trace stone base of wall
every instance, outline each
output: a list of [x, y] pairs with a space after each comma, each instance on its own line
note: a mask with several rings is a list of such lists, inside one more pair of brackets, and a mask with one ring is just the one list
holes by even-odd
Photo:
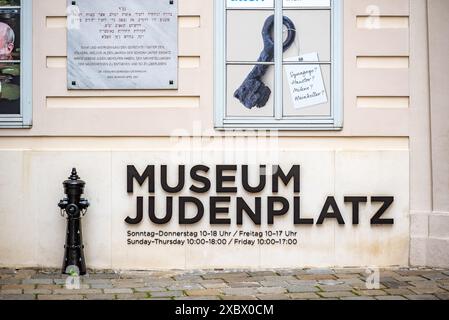
[[410, 265], [415, 266], [447, 267], [449, 264], [449, 213], [436, 213], [416, 212], [411, 214], [411, 234]]

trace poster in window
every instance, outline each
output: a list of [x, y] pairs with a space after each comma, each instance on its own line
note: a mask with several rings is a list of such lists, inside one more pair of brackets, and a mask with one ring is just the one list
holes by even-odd
[[[20, 9], [4, 7], [0, 9], [0, 114], [7, 115], [16, 115], [20, 114]], [[7, 6], [12, 6], [21, 2], [17, 1], [1, 1], [0, 5]]]

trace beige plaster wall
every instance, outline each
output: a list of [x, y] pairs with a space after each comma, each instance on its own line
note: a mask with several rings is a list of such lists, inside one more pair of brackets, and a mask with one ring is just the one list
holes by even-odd
[[[33, 128], [29, 130], [0, 130], [0, 136], [162, 136], [177, 134], [192, 135], [220, 135], [213, 128], [213, 0], [179, 0], [179, 52], [180, 58], [179, 89], [174, 91], [131, 90], [127, 91], [69, 91], [66, 87], [66, 30], [65, 26], [66, 0], [40, 0], [35, 3], [33, 11], [34, 39], [34, 59]], [[344, 0], [344, 66], [345, 78], [344, 89], [345, 124], [343, 132], [289, 132], [282, 135], [298, 136], [409, 136], [410, 128], [410, 70], [407, 63], [395, 60], [399, 58], [408, 59], [410, 55], [410, 30], [409, 26], [410, 0]], [[371, 58], [372, 63], [360, 64], [358, 59]], [[424, 12], [415, 11], [420, 19], [425, 18]], [[389, 63], [384, 57], [393, 58]]]

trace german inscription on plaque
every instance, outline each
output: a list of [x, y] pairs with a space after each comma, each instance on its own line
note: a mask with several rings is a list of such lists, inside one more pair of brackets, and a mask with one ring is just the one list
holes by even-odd
[[67, 1], [68, 53], [68, 89], [176, 89], [178, 81], [178, 39], [177, 0], [170, 1], [166, 0], [103, 0], [99, 1], [85, 0]]

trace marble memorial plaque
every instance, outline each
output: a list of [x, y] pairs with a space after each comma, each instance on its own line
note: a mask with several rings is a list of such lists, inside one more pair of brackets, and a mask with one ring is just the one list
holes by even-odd
[[177, 1], [157, 0], [148, 1], [144, 0], [104, 0], [100, 1], [84, 0], [67, 1], [68, 53], [68, 89], [177, 89], [178, 81], [178, 36]]

